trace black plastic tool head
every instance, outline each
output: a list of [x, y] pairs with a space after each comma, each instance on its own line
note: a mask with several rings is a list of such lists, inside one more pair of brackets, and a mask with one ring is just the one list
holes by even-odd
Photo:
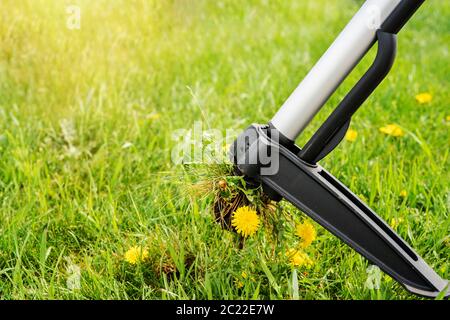
[[[272, 139], [269, 134], [270, 128], [266, 126], [253, 125], [248, 128], [236, 141], [232, 150], [235, 163], [239, 171], [262, 184], [264, 188], [272, 194], [283, 198], [290, 202], [356, 251], [378, 266], [409, 291], [415, 294], [427, 297], [435, 297], [444, 290], [446, 298], [450, 296], [449, 281], [443, 279], [384, 221], [345, 186], [319, 165], [311, 165], [305, 162], [298, 156], [300, 149], [293, 144], [287, 148]], [[261, 155], [271, 153], [271, 160], [276, 162], [277, 171], [268, 171], [263, 169], [271, 166], [267, 162], [261, 163]]]

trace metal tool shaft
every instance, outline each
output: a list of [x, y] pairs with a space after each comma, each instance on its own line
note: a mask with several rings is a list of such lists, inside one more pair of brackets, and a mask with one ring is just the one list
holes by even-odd
[[399, 4], [402, 0], [367, 0], [340, 34], [283, 105], [270, 122], [282, 134], [291, 140], [295, 140], [338, 87], [372, 46], [376, 37], [376, 32]]

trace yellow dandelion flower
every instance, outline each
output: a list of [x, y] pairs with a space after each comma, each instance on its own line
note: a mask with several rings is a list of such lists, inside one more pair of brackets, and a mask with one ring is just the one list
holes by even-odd
[[295, 249], [289, 249], [286, 254], [286, 255], [289, 259], [291, 264], [296, 267], [303, 267], [303, 266], [308, 268], [312, 266], [313, 265], [313, 261], [311, 260], [307, 254], [302, 251]]
[[446, 121], [450, 122], [450, 115], [448, 116], [446, 116]]
[[145, 260], [148, 256], [148, 250], [139, 246], [133, 246], [126, 252], [124, 256], [124, 260], [133, 265]]
[[447, 268], [445, 265], [440, 268], [440, 272], [443, 274], [445, 274], [446, 270], [447, 272]]
[[159, 113], [152, 113], [148, 115], [147, 114], [147, 119], [152, 120], [157, 120], [161, 118], [159, 117], [161, 117]]
[[398, 125], [394, 124], [390, 124], [386, 126], [379, 128], [379, 131], [385, 134], [396, 137], [400, 137], [404, 136], [404, 132]]
[[400, 195], [399, 193], [400, 197], [405, 198], [407, 197], [407, 191], [405, 190], [401, 190]]
[[235, 280], [235, 286], [239, 289], [243, 287], [244, 285], [244, 283], [243, 282], [239, 280]]
[[245, 237], [251, 236], [256, 233], [259, 227], [260, 221], [258, 216], [255, 210], [247, 206], [244, 206], [239, 208], [233, 213], [232, 218], [232, 225], [236, 230], [240, 234]]
[[358, 132], [355, 130], [350, 129], [346, 132], [345, 137], [345, 139], [350, 142], [354, 142], [356, 139], [358, 135]]
[[245, 279], [249, 276], [247, 274], [244, 270], [241, 274], [241, 277]]
[[399, 225], [400, 224], [404, 221], [404, 219], [400, 217], [401, 218], [393, 218], [392, 217], [391, 222], [390, 224], [393, 229], [396, 229]]
[[314, 227], [309, 221], [306, 221], [301, 224], [297, 225], [296, 230], [296, 235], [302, 239], [302, 242], [300, 243], [300, 247], [305, 248], [307, 248], [316, 238], [316, 231]]
[[426, 93], [421, 93], [415, 96], [416, 101], [420, 104], [423, 104], [431, 102], [433, 97], [431, 97], [433, 96], [429, 93], [424, 92]]

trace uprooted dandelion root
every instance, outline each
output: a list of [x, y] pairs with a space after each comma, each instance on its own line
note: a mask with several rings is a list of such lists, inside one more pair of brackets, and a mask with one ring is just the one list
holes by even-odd
[[[232, 214], [240, 207], [250, 205], [250, 201], [247, 198], [244, 193], [239, 192], [230, 199], [223, 197], [220, 193], [216, 194], [213, 204], [213, 211], [216, 222], [220, 224], [223, 229], [228, 230], [234, 230], [231, 224]], [[221, 182], [225, 182], [222, 179]]]
[[274, 238], [277, 236], [279, 229], [283, 217], [289, 220], [289, 216], [280, 207], [277, 202], [272, 201], [262, 190], [261, 186], [249, 185], [243, 176], [236, 176], [233, 167], [228, 165], [220, 165], [216, 166], [209, 166], [206, 168], [195, 168], [196, 176], [198, 179], [191, 187], [191, 191], [194, 190], [196, 195], [211, 196], [212, 200], [212, 211], [215, 221], [225, 230], [236, 232], [231, 222], [233, 213], [239, 208], [245, 206], [249, 206], [255, 209], [260, 217], [264, 226]]
[[234, 230], [231, 224], [232, 214], [239, 208], [245, 206], [249, 206], [254, 208], [263, 220], [267, 217], [268, 210], [276, 210], [276, 204], [267, 197], [259, 188], [251, 187], [247, 187], [243, 182], [242, 177], [229, 177], [229, 180], [234, 180], [229, 187], [227, 180], [220, 180], [217, 184], [220, 189], [215, 195], [213, 206], [213, 210], [215, 221], [219, 223], [221, 227], [227, 230]]

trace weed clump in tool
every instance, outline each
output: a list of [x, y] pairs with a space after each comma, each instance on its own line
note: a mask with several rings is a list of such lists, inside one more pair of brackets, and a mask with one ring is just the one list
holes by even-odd
[[271, 200], [263, 191], [261, 186], [255, 185], [248, 181], [242, 176], [237, 175], [233, 165], [229, 164], [219, 164], [212, 166], [197, 168], [195, 174], [198, 179], [190, 186], [195, 195], [202, 195], [211, 199], [210, 206], [214, 219], [223, 229], [237, 233], [243, 238], [254, 235], [261, 225], [270, 232], [270, 235], [275, 239], [279, 233], [283, 217], [290, 218], [276, 202]]

